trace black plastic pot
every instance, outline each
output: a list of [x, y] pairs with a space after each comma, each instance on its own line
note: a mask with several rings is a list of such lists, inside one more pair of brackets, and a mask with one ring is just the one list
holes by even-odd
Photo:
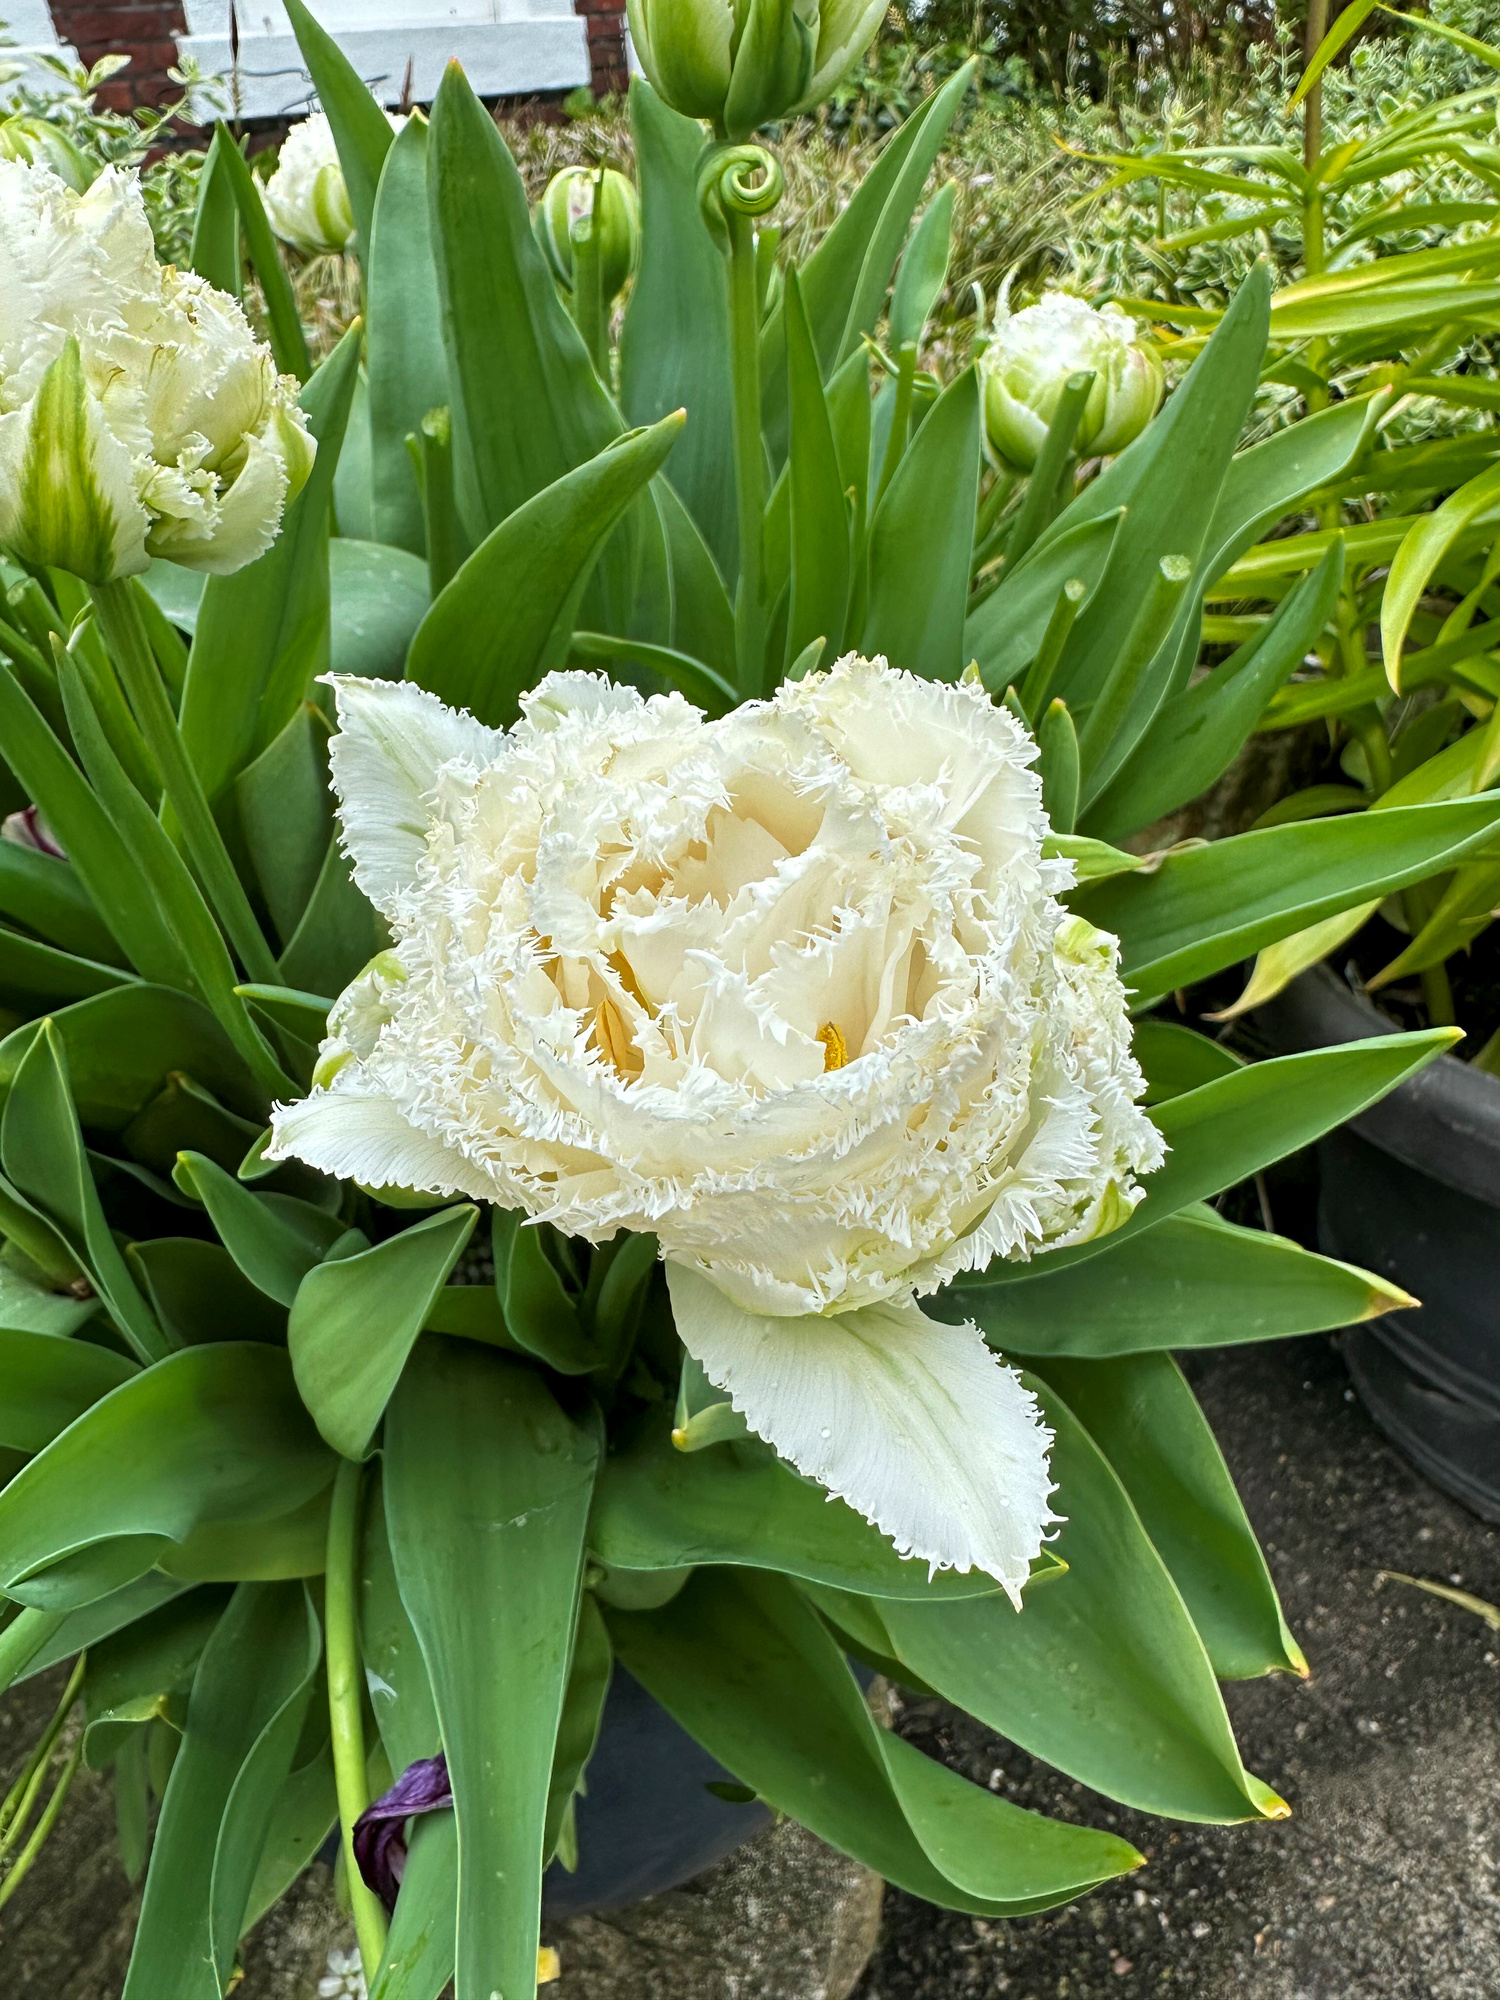
[[562, 1917], [602, 1913], [674, 1888], [735, 1850], [771, 1819], [763, 1804], [728, 1802], [705, 1788], [711, 1783], [733, 1783], [732, 1776], [689, 1736], [617, 1662], [607, 1700], [599, 1742], [587, 1771], [587, 1792], [576, 1801], [579, 1869], [571, 1875], [554, 1862], [544, 1881], [544, 1905], [549, 1916]]
[[[1319, 1143], [1318, 1241], [1323, 1252], [1392, 1279], [1423, 1302], [1421, 1310], [1394, 1312], [1346, 1332], [1341, 1343], [1358, 1391], [1377, 1423], [1427, 1476], [1487, 1520], [1500, 1522], [1500, 1079], [1444, 1055], [1368, 1111]], [[1254, 1016], [1257, 1031], [1278, 1050], [1290, 1052], [1391, 1033], [1391, 1023], [1326, 965], [1305, 974]]]

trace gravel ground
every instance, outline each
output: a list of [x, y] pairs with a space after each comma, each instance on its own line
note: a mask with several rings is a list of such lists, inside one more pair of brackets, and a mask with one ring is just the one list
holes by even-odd
[[1476, 1617], [1376, 1575], [1384, 1568], [1455, 1583], [1500, 1602], [1500, 1533], [1443, 1498], [1392, 1452], [1354, 1399], [1341, 1361], [1325, 1339], [1200, 1356], [1191, 1371], [1281, 1587], [1288, 1616], [1314, 1668], [1307, 1685], [1285, 1676], [1230, 1687], [1227, 1698], [1247, 1764], [1294, 1804], [1291, 1822], [1236, 1828], [1173, 1826], [1109, 1806], [941, 1704], [907, 1700], [900, 1727], [917, 1744], [1030, 1807], [1115, 1828], [1148, 1855], [1150, 1865], [1125, 1882], [1043, 1917], [996, 1925], [938, 1911], [891, 1890], [881, 1945], [855, 2000], [1135, 2000], [1175, 1994], [1194, 2000], [1496, 2000], [1500, 1993], [1500, 1637]]

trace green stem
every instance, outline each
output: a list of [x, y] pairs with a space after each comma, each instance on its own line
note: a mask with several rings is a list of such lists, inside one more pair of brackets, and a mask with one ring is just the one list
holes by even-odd
[[0, 1855], [4, 1854], [21, 1836], [40, 1790], [54, 1746], [81, 1687], [86, 1661], [81, 1653], [67, 1682], [64, 1694], [49, 1723], [0, 1808]]
[[1445, 964], [1441, 963], [1423, 969], [1420, 976], [1425, 1008], [1430, 1026], [1446, 1026], [1455, 1024], [1456, 1016], [1451, 985]]
[[0, 1887], [0, 1909], [4, 1906], [20, 1886], [53, 1829], [80, 1765], [83, 1749], [83, 1736], [80, 1732], [46, 1807], [32, 1834], [18, 1855]]
[[325, 1647], [333, 1763], [348, 1892], [367, 1986], [372, 1987], [386, 1944], [387, 1927], [384, 1909], [361, 1875], [352, 1846], [355, 1823], [369, 1804], [363, 1722], [363, 1693], [357, 1623], [357, 1571], [362, 1465], [343, 1459], [336, 1476], [329, 1519], [324, 1592]]
[[0, 1693], [9, 1688], [22, 1674], [32, 1659], [50, 1640], [64, 1621], [65, 1613], [25, 1606], [14, 1619], [0, 1631]]
[[763, 527], [765, 471], [762, 436], [759, 346], [760, 326], [754, 225], [750, 217], [729, 206], [725, 214], [729, 238], [729, 274], [734, 445], [740, 564], [735, 606], [736, 648], [740, 698], [757, 699], [764, 693]]
[[213, 906], [252, 983], [282, 984], [277, 967], [229, 856], [199, 780], [186, 751], [143, 624], [128, 583], [118, 579], [93, 589], [101, 626], [143, 736], [161, 777], [164, 793], [179, 822], [187, 852]]

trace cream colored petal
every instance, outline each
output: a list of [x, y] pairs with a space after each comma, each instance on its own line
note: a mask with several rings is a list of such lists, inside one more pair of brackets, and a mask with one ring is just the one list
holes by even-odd
[[699, 1273], [668, 1263], [667, 1274], [675, 1321], [684, 1344], [755, 1430], [803, 1474], [817, 1480], [888, 1535], [899, 1551], [941, 1568], [979, 1569], [997, 1578], [1015, 1603], [1050, 1522], [1048, 1449], [1052, 1440], [1033, 1398], [971, 1325], [954, 1327], [931, 1322], [912, 1301], [871, 1306], [847, 1314], [781, 1318], [745, 1313]]
[[340, 728], [331, 745], [332, 780], [339, 799], [344, 842], [353, 860], [355, 883], [387, 915], [396, 894], [412, 884], [433, 817], [424, 802], [443, 764], [464, 756], [480, 764], [493, 756], [504, 739], [466, 713], [449, 709], [438, 698], [413, 684], [330, 675], [336, 695]]
[[362, 1094], [348, 1088], [314, 1091], [308, 1098], [273, 1109], [273, 1138], [264, 1155], [271, 1160], [293, 1158], [334, 1177], [351, 1179], [367, 1187], [404, 1187], [443, 1195], [462, 1194], [487, 1201], [496, 1199], [495, 1183], [461, 1154], [412, 1125], [388, 1096]]

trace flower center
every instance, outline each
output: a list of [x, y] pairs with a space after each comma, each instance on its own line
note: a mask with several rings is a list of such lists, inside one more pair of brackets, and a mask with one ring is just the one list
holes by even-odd
[[846, 1040], [839, 1026], [833, 1022], [828, 1022], [818, 1030], [816, 1038], [825, 1049], [824, 1073], [840, 1069], [848, 1064], [849, 1058]]

